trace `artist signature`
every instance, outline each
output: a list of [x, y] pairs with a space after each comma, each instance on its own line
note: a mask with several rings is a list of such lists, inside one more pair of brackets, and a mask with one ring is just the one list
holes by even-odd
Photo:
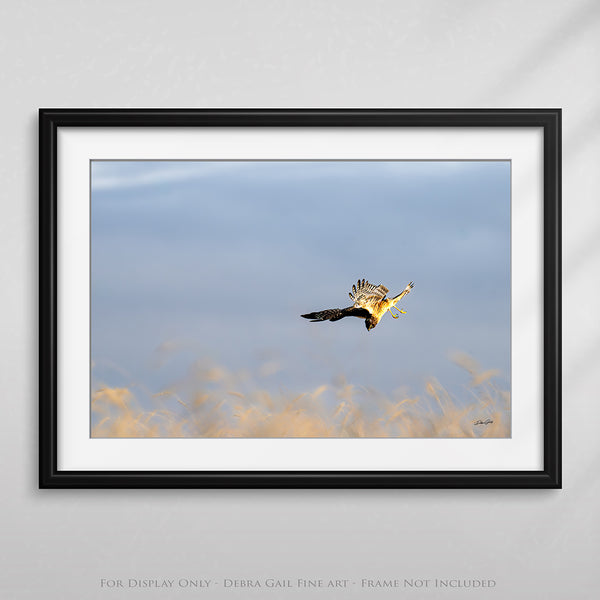
[[474, 422], [474, 425], [485, 425], [492, 424], [493, 422], [493, 420], [489, 419], [483, 420], [478, 420]]

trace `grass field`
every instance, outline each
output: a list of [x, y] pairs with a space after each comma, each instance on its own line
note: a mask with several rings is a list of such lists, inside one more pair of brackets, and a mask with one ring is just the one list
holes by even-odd
[[305, 393], [292, 394], [285, 392], [274, 394], [255, 387], [249, 392], [241, 393], [238, 378], [222, 369], [215, 367], [199, 370], [193, 388], [186, 391], [164, 390], [152, 395], [152, 408], [143, 407], [133, 388], [101, 386], [94, 390], [92, 396], [93, 425], [92, 437], [122, 438], [127, 437], [214, 438], [365, 437], [451, 438], [462, 437], [510, 437], [510, 391], [499, 389], [495, 382], [496, 370], [483, 371], [473, 359], [465, 355], [453, 355], [452, 360], [468, 372], [471, 379], [461, 398], [454, 397], [434, 377], [428, 380], [419, 394], [413, 395], [399, 391], [387, 396], [375, 390], [356, 386], [340, 377], [334, 384], [322, 385]]

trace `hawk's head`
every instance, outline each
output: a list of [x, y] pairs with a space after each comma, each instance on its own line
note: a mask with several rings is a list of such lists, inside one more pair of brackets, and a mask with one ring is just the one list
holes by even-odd
[[377, 325], [378, 321], [377, 319], [376, 319], [372, 316], [371, 316], [365, 319], [365, 325], [368, 331], [372, 329]]

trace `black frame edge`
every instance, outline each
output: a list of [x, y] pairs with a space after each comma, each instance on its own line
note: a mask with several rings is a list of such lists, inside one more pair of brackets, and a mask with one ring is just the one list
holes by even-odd
[[228, 489], [251, 488], [261, 489], [270, 488], [291, 489], [304, 488], [327, 489], [409, 489], [413, 488], [430, 489], [554, 489], [560, 487], [546, 472], [532, 472], [522, 471], [490, 473], [486, 471], [460, 472], [444, 471], [420, 472], [354, 472], [342, 473], [334, 471], [264, 472], [207, 472], [165, 471], [159, 472], [115, 471], [80, 472], [75, 471], [67, 473], [55, 473], [42, 488], [173, 489], [203, 489], [207, 488]]
[[562, 110], [556, 109], [547, 116], [547, 122], [544, 127], [544, 146], [543, 150], [544, 170], [543, 192], [544, 196], [543, 225], [544, 244], [543, 248], [544, 272], [543, 294], [544, 300], [544, 355], [543, 359], [544, 381], [544, 470], [558, 489], [562, 487], [562, 298], [562, 170]]
[[57, 448], [57, 294], [56, 286], [57, 268], [57, 180], [57, 125], [47, 112], [39, 110], [39, 245], [38, 252], [39, 274], [38, 280], [39, 290], [39, 304], [38, 308], [39, 322], [39, 462], [39, 488], [51, 486], [56, 480]]

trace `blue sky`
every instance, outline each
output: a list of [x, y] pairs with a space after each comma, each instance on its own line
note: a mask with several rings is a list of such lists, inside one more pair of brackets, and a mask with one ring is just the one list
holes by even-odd
[[[510, 162], [261, 161], [257, 162], [141, 161], [96, 161], [92, 163], [92, 355], [95, 380], [107, 385], [133, 385], [154, 394], [183, 380], [197, 361], [249, 376], [264, 390], [303, 392], [340, 378], [387, 393], [401, 387], [421, 394], [424, 380], [433, 376], [457, 396], [463, 395], [469, 377], [447, 358], [452, 351], [468, 352], [485, 368], [500, 369], [502, 384], [509, 386], [510, 350]], [[369, 333], [360, 319], [347, 318], [335, 323], [310, 323], [298, 316], [305, 312], [351, 305], [347, 292], [359, 277], [384, 286], [397, 295], [411, 279], [416, 287], [401, 303], [407, 313], [395, 321], [389, 314]]]

